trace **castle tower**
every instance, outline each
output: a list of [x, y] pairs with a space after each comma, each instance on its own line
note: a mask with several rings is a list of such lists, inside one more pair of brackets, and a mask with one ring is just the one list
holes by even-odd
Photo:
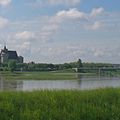
[[4, 63], [8, 61], [8, 48], [7, 50], [6, 46], [3, 47], [5, 48], [1, 50], [1, 55], [0, 53], [1, 57], [1, 63]]

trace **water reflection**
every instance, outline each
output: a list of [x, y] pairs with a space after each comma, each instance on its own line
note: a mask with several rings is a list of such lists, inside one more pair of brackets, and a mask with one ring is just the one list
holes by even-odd
[[90, 78], [86, 77], [87, 78], [84, 77], [82, 81], [81, 79], [81, 88], [82, 90], [87, 89], [103, 88], [108, 87], [115, 87], [113, 88], [117, 87], [120, 87], [120, 78], [118, 77], [97, 77], [99, 78], [94, 77]]
[[17, 91], [22, 90], [23, 86], [23, 81], [14, 81], [10, 80], [9, 82], [9, 80], [5, 80], [1, 79], [0, 82], [0, 90], [2, 91], [9, 90], [13, 90]]
[[1, 77], [0, 82], [0, 90], [2, 91], [7, 90], [18, 91], [22, 90], [20, 91], [28, 91], [44, 89], [50, 89], [48, 90], [55, 89], [76, 89], [80, 90], [91, 89], [107, 87], [120, 87], [120, 78], [118, 77], [99, 77], [101, 78], [97, 77], [79, 77], [79, 80], [3, 80]]

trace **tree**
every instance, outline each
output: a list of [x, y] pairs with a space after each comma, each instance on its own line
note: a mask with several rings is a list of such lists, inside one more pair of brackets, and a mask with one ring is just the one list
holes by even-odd
[[83, 68], [82, 60], [80, 59], [78, 59], [77, 64], [77, 70], [78, 72], [82, 72], [81, 68]]
[[70, 64], [69, 63], [65, 63], [63, 65], [65, 70], [66, 69], [71, 69], [72, 68]]
[[14, 72], [16, 68], [16, 61], [14, 60], [10, 60], [8, 63], [8, 69], [12, 72]]

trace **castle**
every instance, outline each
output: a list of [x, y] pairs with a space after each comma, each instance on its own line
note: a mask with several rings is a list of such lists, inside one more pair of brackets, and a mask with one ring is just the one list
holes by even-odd
[[3, 46], [5, 47], [1, 50], [0, 55], [0, 63], [7, 63], [11, 60], [14, 60], [18, 63], [23, 63], [23, 57], [22, 56], [18, 56], [18, 55], [16, 51], [11, 51], [6, 48], [6, 46]]

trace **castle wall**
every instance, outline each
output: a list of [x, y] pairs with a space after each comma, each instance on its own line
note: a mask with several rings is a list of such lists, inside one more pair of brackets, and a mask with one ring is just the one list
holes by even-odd
[[3, 53], [1, 55], [1, 63], [5, 63], [8, 62], [8, 54], [6, 53], [7, 54]]

